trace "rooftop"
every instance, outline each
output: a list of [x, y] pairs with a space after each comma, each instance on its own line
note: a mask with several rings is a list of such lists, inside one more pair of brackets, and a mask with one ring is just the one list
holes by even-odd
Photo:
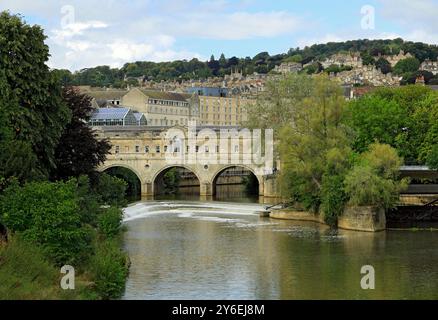
[[96, 99], [97, 100], [121, 100], [122, 97], [127, 94], [128, 91], [124, 90], [98, 90], [94, 91], [90, 91], [84, 92], [86, 94], [91, 97]]
[[163, 100], [174, 101], [178, 101], [187, 102], [187, 98], [188, 99], [192, 98], [190, 94], [177, 93], [173, 92], [166, 92], [154, 90], [150, 90], [144, 89], [139, 88], [139, 90], [147, 96], [152, 99]]
[[91, 120], [123, 120], [130, 111], [130, 109], [128, 108], [100, 108], [95, 110], [95, 111], [92, 115]]

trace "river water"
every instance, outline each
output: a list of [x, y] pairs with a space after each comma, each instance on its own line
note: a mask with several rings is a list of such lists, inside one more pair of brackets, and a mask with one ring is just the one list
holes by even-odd
[[[344, 231], [334, 231], [321, 224], [273, 220], [259, 217], [257, 212], [264, 208], [261, 204], [251, 203], [208, 202], [169, 200], [136, 203], [127, 208], [125, 212], [127, 230], [124, 245], [132, 262], [124, 299], [215, 299], [370, 299], [438, 299], [438, 232], [426, 231], [389, 231], [376, 234]], [[362, 290], [361, 285], [361, 267], [369, 264], [375, 268], [375, 290]]]

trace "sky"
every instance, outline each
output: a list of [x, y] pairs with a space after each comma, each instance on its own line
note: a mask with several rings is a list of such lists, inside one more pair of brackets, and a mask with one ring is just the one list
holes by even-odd
[[68, 69], [72, 71], [103, 65], [119, 67], [128, 62], [141, 61], [152, 61], [157, 62], [196, 58], [207, 61], [213, 53], [217, 59], [222, 52], [227, 57], [251, 57], [264, 50], [271, 54], [286, 53], [289, 49], [313, 44], [358, 39], [390, 39], [400, 37], [407, 40], [438, 44], [438, 0], [228, 0], [12, 0], [0, 0], [0, 11], [7, 10], [15, 14], [20, 14], [27, 23], [41, 25], [48, 37], [46, 41], [50, 48], [51, 57], [48, 63], [50, 67]]

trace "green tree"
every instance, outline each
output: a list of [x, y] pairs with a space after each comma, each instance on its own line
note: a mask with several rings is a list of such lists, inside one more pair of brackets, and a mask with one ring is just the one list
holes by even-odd
[[392, 68], [391, 64], [387, 60], [383, 58], [379, 58], [376, 62], [375, 65], [377, 69], [380, 69], [383, 74], [387, 74], [391, 72], [392, 72]]
[[124, 180], [114, 177], [104, 173], [98, 175], [97, 180], [94, 186], [94, 191], [100, 199], [100, 202], [107, 205], [119, 206], [120, 207], [126, 205], [126, 194], [127, 184]]
[[355, 151], [360, 153], [367, 150], [367, 146], [377, 141], [381, 143], [388, 144], [395, 148], [407, 163], [425, 164], [426, 159], [433, 145], [438, 144], [438, 125], [436, 120], [438, 116], [438, 94], [426, 86], [406, 86], [398, 88], [381, 88], [349, 104], [349, 124], [355, 131], [353, 146]]
[[37, 158], [36, 167], [46, 174], [55, 166], [54, 151], [64, 128], [70, 117], [70, 113], [62, 99], [60, 82], [56, 75], [50, 72], [46, 63], [49, 57], [48, 48], [44, 42], [46, 38], [41, 28], [37, 26], [29, 26], [18, 16], [13, 15], [3, 11], [0, 15], [0, 64], [2, 89], [8, 91], [9, 95], [7, 103], [0, 106], [1, 110], [6, 112], [6, 122], [13, 130], [12, 140], [28, 142]]
[[407, 187], [408, 183], [407, 179], [399, 180], [399, 169], [403, 161], [398, 155], [396, 150], [388, 145], [378, 144], [372, 144], [368, 152], [361, 155], [358, 163], [347, 175], [345, 181], [345, 190], [349, 197], [350, 201], [350, 205], [359, 206], [375, 206], [387, 209], [391, 208], [398, 202], [400, 193], [403, 190]]
[[418, 59], [411, 57], [413, 58], [407, 58], [399, 61], [394, 67], [394, 73], [398, 75], [402, 75], [408, 73], [414, 73], [419, 70], [420, 65], [420, 61]]
[[302, 97], [300, 103], [295, 104], [295, 109], [292, 115], [292, 122], [281, 130], [280, 137], [280, 157], [282, 162], [281, 179], [283, 183], [283, 190], [287, 192], [286, 196], [292, 197], [302, 203], [308, 209], [318, 211], [322, 198], [323, 177], [325, 173], [329, 154], [335, 149], [341, 150], [348, 154], [348, 130], [343, 123], [345, 101], [340, 86], [323, 76], [310, 80], [314, 89], [309, 97]]
[[256, 129], [273, 129], [275, 137], [278, 137], [280, 129], [287, 125], [292, 124], [296, 110], [303, 104], [304, 99], [312, 96], [314, 88], [314, 82], [311, 77], [293, 74], [289, 74], [278, 81], [268, 81], [264, 92], [260, 94], [255, 103], [247, 107], [248, 120], [244, 124], [246, 127]]

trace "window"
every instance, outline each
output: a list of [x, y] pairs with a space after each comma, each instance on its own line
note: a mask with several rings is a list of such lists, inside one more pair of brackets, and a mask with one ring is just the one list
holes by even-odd
[[138, 153], [140, 152], [140, 146], [135, 146], [135, 152]]
[[115, 146], [115, 153], [118, 154], [120, 153], [120, 146]]
[[235, 153], [238, 153], [239, 151], [239, 146], [237, 145], [235, 145], [234, 150]]
[[199, 151], [199, 146], [196, 146], [196, 153], [200, 152]]
[[160, 149], [161, 151], [160, 146], [156, 146], [156, 153], [160, 153], [161, 152]]
[[145, 153], [149, 153], [149, 146], [145, 146]]
[[207, 146], [205, 146], [205, 153], [209, 153], [209, 147]]
[[166, 146], [168, 145], [164, 146], [164, 152], [166, 153], [168, 150], [168, 146]]

